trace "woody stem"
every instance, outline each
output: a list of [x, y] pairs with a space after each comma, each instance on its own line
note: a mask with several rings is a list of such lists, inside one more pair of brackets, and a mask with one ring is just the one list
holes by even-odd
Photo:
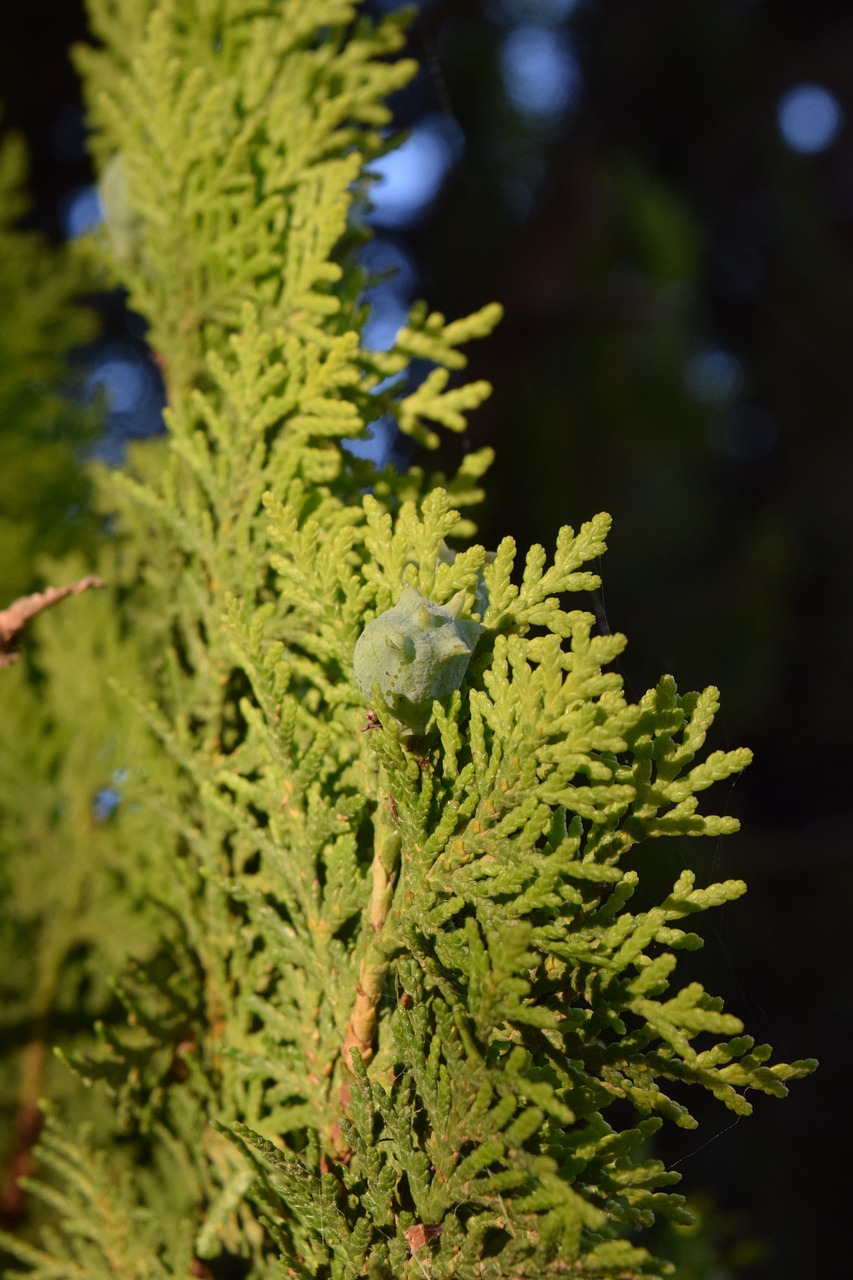
[[383, 935], [392, 900], [400, 863], [401, 842], [393, 800], [389, 793], [387, 800], [379, 806], [374, 821], [374, 854], [371, 868], [372, 886], [368, 907], [366, 936], [356, 984], [356, 993], [342, 1046], [343, 1061], [348, 1070], [352, 1071], [352, 1051], [356, 1047], [365, 1063], [373, 1056], [378, 1007], [384, 986], [391, 949], [388, 938]]

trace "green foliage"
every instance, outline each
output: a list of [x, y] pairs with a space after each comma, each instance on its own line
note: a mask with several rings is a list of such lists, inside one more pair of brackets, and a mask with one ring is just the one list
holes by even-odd
[[[385, 413], [427, 448], [485, 397], [485, 385], [457, 382], [463, 343], [490, 331], [497, 308], [451, 324], [417, 306], [388, 353], [362, 347], [365, 164], [388, 146], [384, 98], [412, 74], [409, 63], [387, 59], [402, 43], [400, 15], [371, 25], [344, 2], [90, 0], [97, 49], [79, 50], [108, 194], [108, 229], [92, 253], [126, 283], [167, 372], [169, 443], [136, 450], [126, 473], [100, 479], [120, 532], [102, 550], [112, 596], [73, 604], [86, 627], [59, 613], [40, 631], [39, 668], [48, 695], [35, 715], [25, 680], [1, 690], [32, 737], [14, 756], [51, 780], [31, 819], [50, 826], [49, 840], [4, 816], [12, 878], [31, 885], [62, 867], [66, 805], [79, 825], [55, 896], [21, 920], [44, 939], [32, 963], [80, 952], [100, 981], [96, 1035], [66, 1036], [65, 1054], [111, 1115], [77, 1102], [64, 1126], [49, 1125], [38, 1150], [42, 1173], [26, 1185], [52, 1212], [49, 1228], [2, 1241], [33, 1277], [187, 1276], [237, 1260], [251, 1277], [607, 1277], [663, 1274], [638, 1235], [658, 1217], [688, 1221], [673, 1173], [647, 1152], [661, 1123], [693, 1127], [683, 1086], [700, 1085], [737, 1114], [748, 1114], [747, 1088], [778, 1096], [813, 1063], [776, 1064], [696, 981], [676, 982], [678, 953], [702, 945], [691, 918], [741, 895], [742, 881], [703, 885], [686, 869], [661, 902], [650, 898], [643, 872], [652, 837], [724, 835], [737, 823], [699, 810], [699, 793], [747, 765], [747, 751], [704, 753], [717, 691], [680, 695], [669, 676], [633, 705], [611, 669], [625, 639], [593, 634], [594, 617], [570, 598], [599, 585], [588, 565], [604, 552], [608, 517], [560, 533], [553, 560], [533, 546], [519, 574], [511, 538], [493, 553], [467, 542], [487, 452], [470, 456], [455, 476], [375, 468], [346, 449]], [[353, 654], [364, 630], [415, 591], [451, 618], [475, 653], [453, 679], [420, 686], [418, 714], [401, 725], [384, 703], [381, 674], [356, 681]], [[108, 748], [124, 789], [114, 820], [94, 820], [92, 768]], [[83, 758], [38, 759], [38, 751], [64, 753], [75, 731]], [[62, 1008], [55, 981], [33, 1018]], [[15, 815], [17, 782], [3, 796], [4, 814]], [[413, 386], [413, 359], [433, 367]]]
[[[132, 768], [140, 733], [133, 725], [122, 726], [119, 710], [103, 688], [104, 673], [130, 669], [131, 651], [116, 644], [118, 621], [105, 597], [84, 608], [71, 601], [34, 622], [41, 644], [3, 674], [0, 732], [0, 891], [5, 905], [0, 919], [0, 1191], [4, 1213], [15, 1200], [16, 1147], [28, 1142], [40, 1093], [59, 1099], [80, 1093], [74, 1078], [50, 1059], [50, 1042], [68, 1035], [88, 1039], [92, 1020], [113, 1003], [108, 976], [124, 964], [129, 948], [144, 951], [152, 929], [137, 918], [140, 896], [133, 886], [133, 860], [116, 842], [117, 827], [125, 827], [126, 814], [109, 821], [92, 804], [111, 787], [115, 770]], [[91, 482], [75, 458], [95, 428], [94, 414], [83, 408], [68, 360], [70, 349], [93, 336], [93, 319], [75, 301], [88, 282], [83, 265], [18, 225], [28, 206], [23, 190], [26, 162], [21, 139], [6, 133], [0, 149], [0, 609], [46, 581], [62, 584], [81, 578], [91, 566], [97, 521], [90, 499]], [[74, 544], [76, 553], [58, 558]]]
[[0, 139], [0, 608], [35, 587], [38, 575], [33, 566], [38, 555], [57, 554], [74, 545], [81, 549], [92, 531], [86, 519], [87, 488], [82, 471], [74, 463], [75, 450], [88, 438], [94, 425], [91, 416], [73, 405], [68, 396], [73, 380], [66, 360], [70, 349], [93, 335], [92, 319], [72, 301], [85, 284], [82, 271], [68, 256], [52, 250], [37, 233], [20, 230], [19, 224], [28, 207], [25, 194], [26, 158], [21, 137], [7, 132]]

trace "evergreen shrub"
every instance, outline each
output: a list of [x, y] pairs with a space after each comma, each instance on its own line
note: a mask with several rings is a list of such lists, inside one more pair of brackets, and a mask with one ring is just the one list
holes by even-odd
[[[778, 1064], [697, 981], [680, 977], [679, 956], [701, 946], [697, 917], [742, 895], [741, 880], [712, 883], [686, 868], [661, 897], [648, 889], [657, 838], [726, 836], [737, 822], [700, 809], [701, 793], [746, 767], [748, 751], [705, 750], [718, 692], [680, 693], [669, 675], [632, 704], [614, 667], [625, 638], [596, 632], [588, 598], [611, 523], [606, 515], [561, 532], [555, 549], [478, 546], [472, 519], [491, 454], [473, 451], [450, 476], [428, 466], [441, 432], [461, 432], [490, 387], [464, 378], [466, 343], [486, 337], [501, 315], [496, 305], [452, 321], [417, 303], [389, 351], [365, 347], [370, 162], [395, 145], [386, 98], [411, 78], [400, 12], [372, 20], [344, 0], [89, 0], [92, 43], [78, 49], [107, 221], [81, 253], [93, 285], [121, 284], [148, 330], [168, 390], [167, 437], [134, 447], [121, 471], [89, 468], [105, 533], [93, 558], [75, 554], [41, 566], [59, 584], [95, 571], [107, 585], [34, 620], [22, 659], [0, 677], [0, 855], [10, 906], [0, 938], [5, 1030], [0, 1085], [8, 1126], [3, 1167], [31, 1175], [7, 1189], [9, 1274], [51, 1280], [206, 1276], [346, 1280], [352, 1277], [632, 1277], [670, 1273], [642, 1244], [657, 1217], [685, 1223], [690, 1215], [650, 1141], [662, 1124], [694, 1128], [689, 1098], [703, 1088], [736, 1115], [748, 1115], [747, 1089], [781, 1097], [814, 1063]], [[425, 461], [401, 472], [352, 450], [390, 417]], [[52, 1100], [34, 1152], [32, 1114], [37, 1096]]]

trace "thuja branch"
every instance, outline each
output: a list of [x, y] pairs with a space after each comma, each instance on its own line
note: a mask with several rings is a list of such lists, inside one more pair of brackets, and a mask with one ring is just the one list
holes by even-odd
[[[136, 944], [146, 962], [127, 996], [128, 1019], [72, 1059], [112, 1102], [95, 1112], [91, 1142], [47, 1126], [36, 1154], [52, 1175], [41, 1196], [55, 1216], [42, 1249], [0, 1239], [41, 1280], [86, 1271], [87, 1280], [146, 1274], [285, 1274], [305, 1280], [609, 1277], [663, 1274], [634, 1237], [658, 1216], [687, 1221], [670, 1172], [644, 1152], [659, 1120], [692, 1125], [680, 1096], [686, 1084], [707, 1089], [741, 1114], [747, 1089], [781, 1096], [813, 1063], [775, 1063], [696, 981], [682, 982], [683, 956], [702, 940], [680, 925], [742, 893], [739, 881], [697, 887], [687, 870], [656, 907], [654, 857], [619, 864], [627, 843], [734, 832], [735, 821], [700, 808], [706, 789], [743, 769], [747, 753], [704, 750], [718, 704], [713, 690], [683, 695], [669, 677], [631, 704], [615, 669], [625, 638], [594, 633], [595, 618], [571, 597], [597, 589], [609, 518], [561, 530], [552, 562], [537, 545], [517, 564], [514, 540], [504, 537], [494, 554], [468, 542], [489, 450], [473, 452], [447, 480], [428, 467], [374, 469], [352, 449], [386, 413], [428, 450], [442, 428], [461, 431], [488, 388], [465, 380], [462, 345], [492, 329], [496, 307], [451, 322], [417, 303], [389, 351], [366, 350], [365, 168], [388, 148], [386, 98], [410, 79], [400, 13], [375, 23], [350, 0], [219, 5], [206, 0], [89, 0], [100, 46], [80, 52], [100, 177], [126, 178], [126, 209], [110, 207], [100, 250], [141, 316], [171, 382], [166, 441], [106, 489], [120, 535], [103, 554], [104, 575], [117, 582], [115, 627], [78, 638], [73, 682], [67, 645], [42, 646], [45, 731], [33, 745], [34, 770], [46, 771], [41, 739], [61, 726], [56, 770], [75, 803], [51, 783], [39, 804], [57, 830], [47, 861], [41, 825], [15, 869], [36, 905], [73, 848], [93, 873], [90, 916], [101, 947], [84, 974], [114, 976], [138, 902], [157, 901]], [[68, 825], [76, 812], [86, 824], [112, 744], [129, 792], [97, 842]], [[0, 656], [14, 650], [26, 620], [61, 596], [48, 591], [0, 618]], [[120, 674], [133, 714], [119, 720], [100, 695], [99, 662]], [[367, 708], [372, 734], [356, 739], [353, 718]]]

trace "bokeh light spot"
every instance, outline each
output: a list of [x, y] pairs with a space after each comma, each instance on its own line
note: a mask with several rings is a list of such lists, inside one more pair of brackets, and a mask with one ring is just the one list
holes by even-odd
[[368, 437], [364, 439], [344, 439], [341, 443], [343, 450], [356, 457], [370, 461], [377, 467], [382, 467], [387, 461], [397, 435], [396, 423], [391, 415], [384, 415], [368, 426]]
[[112, 357], [103, 360], [95, 365], [87, 380], [87, 388], [91, 395], [102, 389], [106, 396], [110, 412], [121, 414], [133, 412], [145, 390], [144, 374], [139, 362], [117, 357]]
[[74, 188], [64, 196], [60, 203], [59, 214], [62, 230], [68, 239], [76, 239], [104, 221], [104, 215], [99, 193], [96, 185], [87, 185]]
[[408, 306], [389, 290], [382, 290], [371, 298], [371, 313], [363, 331], [362, 340], [365, 348], [375, 351], [387, 351], [393, 346], [397, 334], [408, 318]]
[[127, 780], [129, 772], [125, 769], [116, 769], [113, 774], [111, 784], [98, 790], [93, 798], [92, 807], [95, 818], [102, 822], [109, 819], [122, 802], [122, 794], [121, 789]]
[[579, 64], [569, 39], [563, 34], [545, 25], [521, 24], [508, 33], [503, 42], [501, 53], [501, 68], [506, 92], [518, 111], [541, 120], [553, 121], [578, 100], [583, 82]]
[[107, 820], [117, 810], [122, 798], [120, 793], [115, 787], [106, 787], [99, 790], [93, 799], [92, 808], [96, 819], [102, 822]]
[[462, 132], [453, 120], [443, 117], [429, 116], [419, 122], [399, 147], [371, 163], [369, 172], [378, 178], [371, 189], [372, 210], [369, 221], [384, 226], [406, 226], [426, 212], [438, 193], [442, 183], [461, 153], [463, 142]]
[[795, 86], [780, 99], [777, 110], [778, 125], [783, 138], [788, 146], [799, 153], [814, 154], [826, 149], [837, 137], [843, 121], [843, 114], [839, 102], [829, 91], [820, 85], [806, 83]]
[[381, 277], [375, 283], [371, 283], [367, 291], [368, 296], [372, 296], [374, 291], [388, 288], [401, 296], [409, 296], [415, 284], [416, 276], [415, 266], [410, 254], [403, 249], [399, 243], [377, 236], [361, 247], [358, 255], [360, 264], [374, 277]]
[[[162, 413], [165, 401], [164, 389], [160, 373], [144, 349], [128, 341], [114, 340], [104, 344], [92, 356], [85, 386], [90, 399], [101, 398], [104, 412], [103, 431], [99, 440], [94, 444], [91, 456], [112, 466], [122, 466], [127, 441], [160, 434], [164, 428]], [[132, 330], [134, 315], [131, 311], [128, 315], [128, 328]]]
[[364, 246], [359, 254], [359, 260], [373, 279], [364, 292], [363, 299], [370, 304], [371, 312], [363, 332], [362, 339], [364, 346], [372, 351], [388, 350], [393, 344], [400, 327], [407, 322], [409, 305], [416, 278], [416, 272], [412, 259], [400, 246], [378, 236]]
[[686, 362], [683, 373], [684, 384], [688, 394], [701, 403], [715, 405], [730, 403], [744, 387], [744, 372], [739, 360], [729, 351], [720, 347], [707, 347], [699, 350]]

